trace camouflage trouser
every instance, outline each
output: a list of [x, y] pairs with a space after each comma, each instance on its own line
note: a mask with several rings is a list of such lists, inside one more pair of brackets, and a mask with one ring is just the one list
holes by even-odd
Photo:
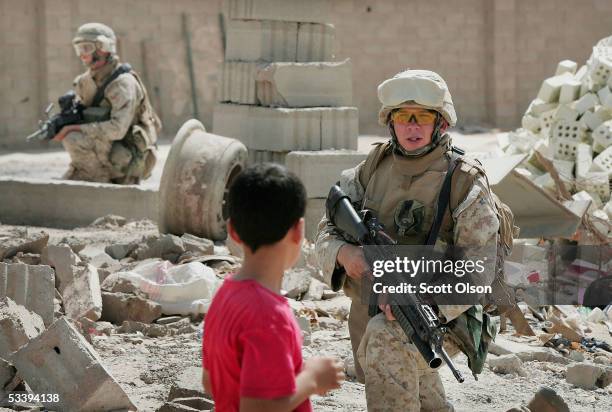
[[452, 405], [446, 401], [445, 393], [441, 380], [437, 371], [430, 368], [407, 337], [396, 321], [388, 321], [381, 312], [369, 321], [357, 352], [358, 358], [365, 375], [365, 387], [368, 412], [383, 411], [400, 411], [404, 412], [421, 411], [454, 411]]
[[70, 180], [80, 180], [93, 182], [110, 183], [137, 183], [137, 181], [125, 181], [127, 176], [117, 171], [129, 164], [131, 159], [131, 155], [127, 149], [123, 151], [115, 149], [121, 149], [120, 145], [113, 146], [113, 142], [103, 139], [87, 136], [80, 132], [70, 132], [62, 142], [64, 147], [71, 157], [70, 169], [65, 173], [64, 178]]

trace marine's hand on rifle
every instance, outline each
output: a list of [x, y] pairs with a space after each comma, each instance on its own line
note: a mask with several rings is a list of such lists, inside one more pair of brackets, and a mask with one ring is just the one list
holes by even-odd
[[383, 312], [384, 313], [387, 320], [392, 321], [396, 320], [396, 319], [391, 310], [391, 306], [388, 304], [379, 304], [379, 307]]
[[345, 244], [340, 248], [337, 256], [337, 260], [340, 265], [343, 266], [348, 276], [354, 279], [360, 279], [364, 276], [369, 276], [371, 273], [371, 269], [366, 260], [362, 247], [349, 244]]
[[61, 141], [64, 140], [68, 133], [75, 131], [79, 131], [81, 130], [79, 125], [67, 125], [62, 128], [59, 133], [57, 133], [55, 137], [51, 140], [57, 141]]

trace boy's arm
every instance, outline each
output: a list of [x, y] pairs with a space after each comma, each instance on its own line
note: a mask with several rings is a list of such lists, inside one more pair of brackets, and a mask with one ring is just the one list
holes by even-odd
[[288, 412], [294, 410], [302, 403], [317, 391], [317, 385], [314, 376], [307, 370], [303, 370], [296, 378], [296, 391], [293, 395], [281, 398], [273, 399], [267, 399], [243, 397], [240, 398], [240, 412]]
[[205, 390], [205, 393], [212, 396], [212, 391], [211, 389], [209, 375], [207, 370], [205, 369], [203, 369], [202, 380], [202, 384]]

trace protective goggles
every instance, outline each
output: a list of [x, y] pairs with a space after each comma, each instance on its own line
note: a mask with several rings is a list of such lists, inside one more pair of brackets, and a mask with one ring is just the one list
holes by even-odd
[[391, 119], [394, 124], [409, 124], [415, 122], [421, 126], [430, 125], [434, 125], [436, 121], [437, 117], [437, 112], [432, 110], [424, 109], [418, 109], [402, 108], [391, 113]]
[[80, 42], [73, 45], [74, 47], [75, 52], [77, 56], [88, 55], [89, 55], [93, 54], [96, 50], [96, 46], [94, 42]]

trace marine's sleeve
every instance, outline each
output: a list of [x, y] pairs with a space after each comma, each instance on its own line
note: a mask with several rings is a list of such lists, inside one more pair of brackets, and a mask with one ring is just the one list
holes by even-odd
[[[484, 174], [478, 174], [472, 186], [464, 200], [453, 210], [452, 216], [454, 223], [454, 246], [462, 249], [464, 253], [464, 259], [473, 260], [483, 259], [484, 270], [480, 273], [475, 272], [472, 280], [473, 284], [487, 286], [492, 284], [495, 278], [495, 269], [497, 254], [497, 239], [499, 227], [499, 222], [494, 202], [492, 198], [487, 180]], [[471, 306], [467, 305], [440, 305], [439, 310], [447, 322], [454, 319]]]
[[109, 121], [89, 123], [81, 126], [83, 133], [87, 136], [106, 139], [112, 141], [121, 139], [125, 136], [133, 122], [137, 114], [139, 103], [142, 98], [142, 92], [136, 79], [131, 74], [127, 73], [120, 76], [108, 85], [105, 91], [105, 98], [111, 103], [111, 111]]
[[[326, 214], [318, 225], [318, 234], [315, 243], [315, 253], [322, 271], [325, 283], [331, 287], [334, 291], [339, 290], [343, 285], [346, 274], [342, 267], [337, 266], [337, 255], [340, 247], [347, 243], [346, 239], [342, 235], [339, 231], [328, 219]], [[349, 197], [352, 203], [357, 204], [362, 202], [364, 194], [364, 189], [359, 180], [359, 172], [364, 163], [364, 161], [354, 168], [348, 169], [343, 171], [340, 178], [340, 187]]]

